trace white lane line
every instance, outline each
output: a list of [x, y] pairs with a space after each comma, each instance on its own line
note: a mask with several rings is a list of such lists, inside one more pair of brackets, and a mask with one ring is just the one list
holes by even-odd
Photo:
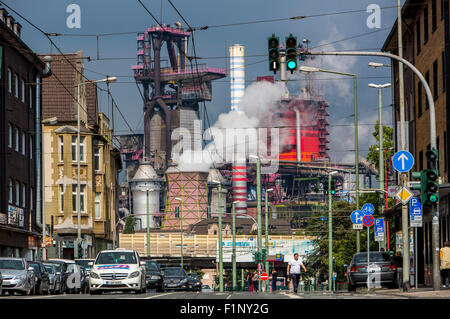
[[45, 296], [36, 296], [30, 297], [20, 298], [23, 299], [36, 299], [47, 298], [58, 297], [54, 295], [47, 295]]
[[166, 293], [152, 296], [150, 296], [143, 299], [150, 299], [154, 298], [167, 296], [170, 295], [178, 293], [176, 292], [172, 292], [170, 293]]

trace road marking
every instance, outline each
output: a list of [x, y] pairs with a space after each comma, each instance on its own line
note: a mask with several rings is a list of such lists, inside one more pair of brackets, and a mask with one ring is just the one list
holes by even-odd
[[44, 296], [40, 296], [26, 297], [22, 299], [35, 299], [46, 298], [57, 297], [54, 295], [46, 295]]
[[229, 294], [225, 299], [229, 299], [232, 295], [233, 294]]

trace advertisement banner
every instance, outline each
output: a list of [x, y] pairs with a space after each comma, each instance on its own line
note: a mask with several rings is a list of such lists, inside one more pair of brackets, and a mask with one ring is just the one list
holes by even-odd
[[14, 226], [20, 227], [24, 227], [24, 210], [21, 208], [10, 205], [8, 205], [8, 224]]

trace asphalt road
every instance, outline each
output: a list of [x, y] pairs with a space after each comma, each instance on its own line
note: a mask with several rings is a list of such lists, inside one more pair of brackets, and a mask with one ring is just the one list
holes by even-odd
[[78, 294], [50, 295], [35, 295], [27, 296], [13, 295], [15, 296], [6, 295], [0, 296], [0, 301], [11, 299], [62, 299], [60, 300], [71, 299], [190, 299], [221, 299], [225, 300], [234, 299], [362, 299], [374, 299], [372, 298], [381, 299], [405, 298], [407, 297], [369, 293], [366, 291], [361, 291], [353, 293], [347, 292], [338, 292], [330, 295], [328, 292], [300, 292], [296, 294], [284, 291], [273, 293], [231, 292], [203, 292], [187, 292], [183, 291], [173, 292], [157, 293], [151, 290], [144, 294], [140, 294], [116, 292], [107, 292], [100, 295]]

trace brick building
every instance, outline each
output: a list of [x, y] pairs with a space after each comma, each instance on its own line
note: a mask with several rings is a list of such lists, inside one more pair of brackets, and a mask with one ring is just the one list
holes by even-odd
[[[436, 113], [437, 147], [439, 151], [440, 191], [440, 245], [450, 239], [449, 201], [448, 194], [450, 185], [448, 172], [449, 168], [448, 156], [450, 148], [450, 142], [447, 135], [450, 124], [450, 89], [445, 86], [449, 83], [450, 69], [450, 37], [449, 4], [448, 0], [407, 0], [402, 9], [404, 58], [416, 66], [426, 79], [433, 95]], [[405, 66], [404, 75], [405, 119], [407, 126], [407, 146], [415, 159], [415, 166], [411, 171], [419, 171], [428, 167], [426, 152], [430, 147], [430, 126], [429, 107], [424, 89], [418, 78], [414, 76], [411, 70]], [[418, 284], [432, 285], [431, 269], [432, 265], [431, 233], [432, 226], [430, 206], [424, 208], [423, 227], [417, 229], [418, 259]], [[400, 119], [399, 106], [399, 95], [398, 62], [393, 62], [392, 67], [393, 99], [393, 121], [396, 125], [394, 130], [397, 151], [400, 143], [399, 124]], [[398, 54], [397, 20], [381, 50]], [[397, 207], [392, 213], [395, 218], [395, 231], [401, 230], [401, 208]]]
[[36, 145], [40, 143], [36, 138], [36, 132], [39, 127], [37, 123], [41, 101], [40, 94], [40, 79], [46, 76], [44, 62], [21, 40], [21, 25], [14, 20], [4, 9], [0, 9], [0, 128], [0, 256], [17, 257], [25, 257], [30, 260], [36, 258], [41, 238], [41, 213], [36, 207], [36, 197], [38, 193], [37, 177]]

